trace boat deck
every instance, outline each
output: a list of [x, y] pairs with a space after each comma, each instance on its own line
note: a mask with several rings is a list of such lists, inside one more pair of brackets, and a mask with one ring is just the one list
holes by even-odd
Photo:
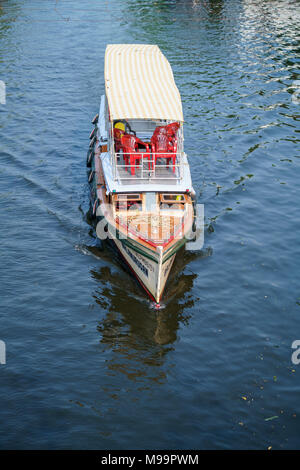
[[193, 191], [190, 171], [186, 155], [183, 153], [181, 159], [180, 166], [175, 167], [175, 173], [173, 173], [171, 162], [169, 168], [158, 161], [154, 171], [148, 168], [148, 161], [144, 158], [142, 165], [140, 162], [140, 168], [136, 164], [136, 174], [132, 175], [129, 168], [126, 169], [123, 159], [119, 161], [117, 165], [111, 165], [111, 156], [109, 152], [105, 152], [100, 154], [107, 189], [107, 193], [112, 192], [142, 191], [167, 192], [185, 192], [187, 189]]

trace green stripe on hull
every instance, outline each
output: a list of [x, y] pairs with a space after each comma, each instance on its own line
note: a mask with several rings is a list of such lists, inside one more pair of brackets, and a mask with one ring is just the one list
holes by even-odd
[[142, 249], [137, 246], [132, 244], [133, 243], [128, 242], [128, 239], [120, 239], [121, 243], [124, 244], [130, 248], [134, 251], [135, 251], [149, 259], [157, 263], [158, 263], [158, 259], [150, 255]]
[[[112, 226], [108, 222], [108, 225], [112, 227], [112, 231], [116, 231], [116, 234], [119, 241], [138, 253], [155, 262], [158, 263], [158, 258], [154, 258], [156, 257], [150, 255], [147, 251], [142, 248], [142, 244], [138, 246], [130, 242], [128, 238], [123, 238], [123, 233], [121, 233], [121, 239], [120, 236], [120, 231]], [[180, 240], [164, 254], [163, 264], [177, 252], [186, 242], [186, 238], [184, 238]]]
[[184, 238], [174, 246], [170, 253], [166, 252], [165, 257], [163, 261], [164, 264], [170, 257], [171, 257], [176, 253], [177, 253], [182, 246], [185, 245], [185, 244], [187, 240]]

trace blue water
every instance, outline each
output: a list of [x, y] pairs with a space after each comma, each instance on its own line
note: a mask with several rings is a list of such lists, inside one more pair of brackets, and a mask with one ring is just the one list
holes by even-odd
[[[6, 104], [0, 104], [0, 288], [0, 337], [7, 345], [6, 365], [0, 365], [0, 448], [73, 449], [255, 449], [300, 448], [299, 423], [300, 367], [291, 362], [291, 343], [299, 338], [300, 298], [299, 275], [300, 249], [299, 185], [300, 163], [299, 140], [299, 30], [300, 10], [298, 1], [212, 0], [121, 0], [97, 1], [75, 0], [5, 0], [0, 2], [0, 79], [6, 83]], [[85, 162], [91, 119], [97, 111], [103, 88], [103, 60], [106, 43], [157, 43], [171, 63], [182, 98], [185, 118], [185, 146], [198, 199], [205, 207], [205, 244], [200, 253], [183, 252], [178, 255], [163, 299], [164, 308], [157, 312], [111, 250], [98, 244], [88, 216], [89, 198]]]

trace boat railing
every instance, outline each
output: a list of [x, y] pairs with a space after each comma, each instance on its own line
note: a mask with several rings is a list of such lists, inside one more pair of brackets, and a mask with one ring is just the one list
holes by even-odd
[[151, 152], [135, 152], [131, 158], [129, 154], [125, 154], [123, 151], [119, 152], [115, 152], [111, 151], [111, 160], [113, 171], [113, 176], [115, 181], [132, 180], [145, 180], [149, 181], [153, 180], [170, 181], [177, 181], [183, 179], [183, 158], [184, 152], [176, 152], [176, 157], [174, 153], [170, 153], [170, 155], [166, 156], [166, 152], [162, 153], [156, 152], [154, 154]]

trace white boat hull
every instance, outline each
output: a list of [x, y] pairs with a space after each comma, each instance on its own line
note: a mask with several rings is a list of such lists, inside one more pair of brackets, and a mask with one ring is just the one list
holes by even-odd
[[159, 303], [167, 280], [176, 255], [176, 253], [164, 262], [160, 262], [160, 257], [158, 252], [157, 257], [157, 261], [152, 260], [134, 250], [126, 244], [117, 239], [113, 239], [119, 251], [143, 287], [151, 296], [156, 301], [154, 302]]

